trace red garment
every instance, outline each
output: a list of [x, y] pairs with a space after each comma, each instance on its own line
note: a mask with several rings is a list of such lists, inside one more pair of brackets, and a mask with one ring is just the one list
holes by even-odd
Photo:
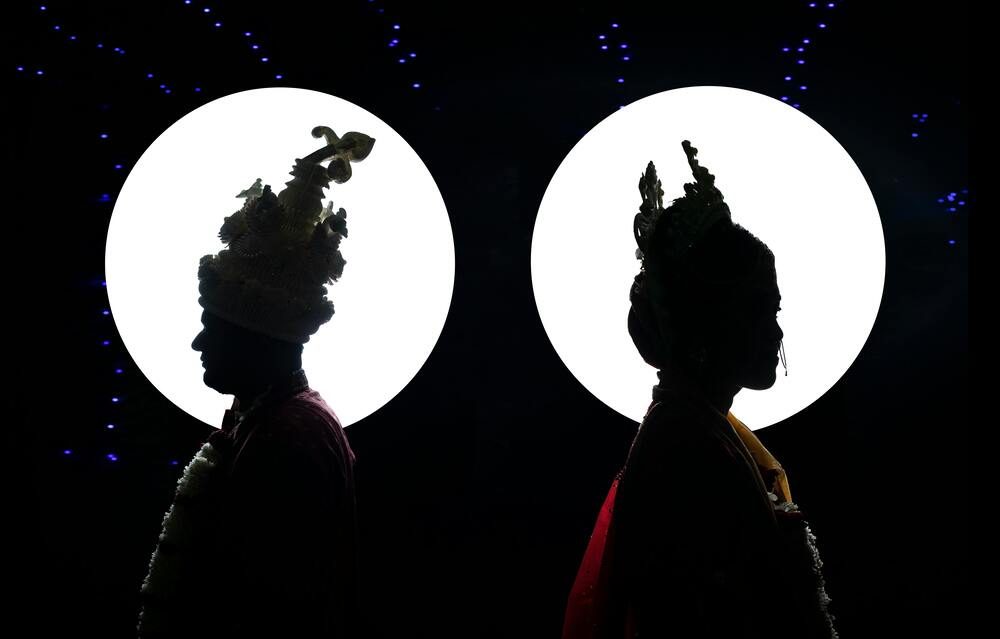
[[611, 567], [614, 563], [613, 556], [614, 545], [613, 510], [620, 476], [614, 479], [598, 515], [594, 528], [572, 588], [564, 618], [562, 639], [620, 639], [631, 636], [630, 628], [631, 624], [621, 596], [611, 585]]

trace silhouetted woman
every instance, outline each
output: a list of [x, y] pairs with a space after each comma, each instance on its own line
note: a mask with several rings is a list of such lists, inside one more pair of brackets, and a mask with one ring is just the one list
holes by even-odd
[[696, 181], [685, 185], [685, 196], [662, 209], [662, 190], [651, 161], [639, 184], [643, 201], [633, 226], [643, 267], [632, 285], [628, 329], [643, 359], [658, 370], [659, 383], [623, 468], [606, 499], [571, 594], [564, 625], [564, 639], [641, 637], [806, 639], [835, 636], [811, 535], [791, 497], [785, 473], [752, 432], [729, 411], [734, 397], [742, 388], [762, 390], [773, 386], [783, 334], [776, 318], [780, 303], [773, 253], [760, 241], [733, 221], [711, 174], [697, 163], [696, 151], [686, 140], [683, 144]]

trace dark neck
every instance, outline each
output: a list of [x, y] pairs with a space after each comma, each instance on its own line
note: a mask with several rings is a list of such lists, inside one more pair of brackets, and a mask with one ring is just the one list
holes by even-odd
[[239, 402], [240, 410], [246, 411], [253, 405], [254, 401], [270, 390], [273, 386], [281, 384], [285, 382], [297, 371], [302, 368], [300, 365], [290, 369], [281, 369], [275, 370], [266, 375], [254, 380], [250, 381], [234, 394]]
[[701, 377], [678, 368], [667, 367], [658, 371], [659, 382], [658, 387], [665, 390], [671, 389], [701, 398], [723, 415], [727, 415], [732, 406], [733, 399], [741, 387], [723, 382], [709, 375]]

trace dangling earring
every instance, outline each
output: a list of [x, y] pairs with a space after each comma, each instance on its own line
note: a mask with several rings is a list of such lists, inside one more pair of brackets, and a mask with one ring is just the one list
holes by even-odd
[[785, 377], [788, 373], [787, 361], [782, 339], [779, 343], [780, 343], [779, 353], [782, 365], [785, 369]]

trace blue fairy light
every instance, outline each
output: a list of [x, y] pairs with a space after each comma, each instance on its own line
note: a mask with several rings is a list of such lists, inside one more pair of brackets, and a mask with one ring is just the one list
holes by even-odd
[[620, 45], [620, 49], [627, 49], [628, 47], [629, 46], [625, 43], [623, 43]]
[[38, 76], [44, 75], [44, 71], [40, 69], [36, 71], [36, 75], [40, 75]]
[[110, 311], [107, 309], [106, 309], [102, 311], [102, 315], [106, 316], [110, 315]]
[[623, 62], [624, 61], [628, 61], [630, 60], [630, 56], [626, 55], [622, 57]]
[[608, 50], [608, 45], [601, 45], [601, 50]]
[[114, 430], [115, 429], [115, 425], [110, 423], [106, 425], [106, 428], [110, 430]]
[[418, 82], [414, 82], [411, 86], [413, 87], [411, 88], [417, 89], [421, 87], [421, 84]]
[[601, 34], [597, 36], [599, 40], [605, 40], [607, 35]]
[[618, 79], [617, 77], [617, 83], [621, 84], [625, 82], [624, 78], [619, 77]]
[[124, 370], [120, 368], [116, 368], [115, 371], [116, 374], [121, 374], [125, 371]]
[[62, 451], [65, 456], [68, 456], [72, 454], [72, 450], [68, 449], [66, 449]]
[[785, 76], [784, 79], [786, 81], [790, 81], [792, 80], [792, 76]]
[[108, 340], [103, 340], [102, 343], [102, 345], [106, 346], [110, 345], [111, 342]]
[[611, 26], [611, 28], [618, 28], [619, 26], [619, 24], [617, 23], [613, 23], [609, 26]]
[[118, 403], [120, 402], [120, 398], [116, 397], [112, 397], [111, 399], [112, 403]]
[[911, 137], [914, 138], [918, 138], [919, 136], [919, 134], [915, 132], [913, 132], [912, 134], [911, 132]]

